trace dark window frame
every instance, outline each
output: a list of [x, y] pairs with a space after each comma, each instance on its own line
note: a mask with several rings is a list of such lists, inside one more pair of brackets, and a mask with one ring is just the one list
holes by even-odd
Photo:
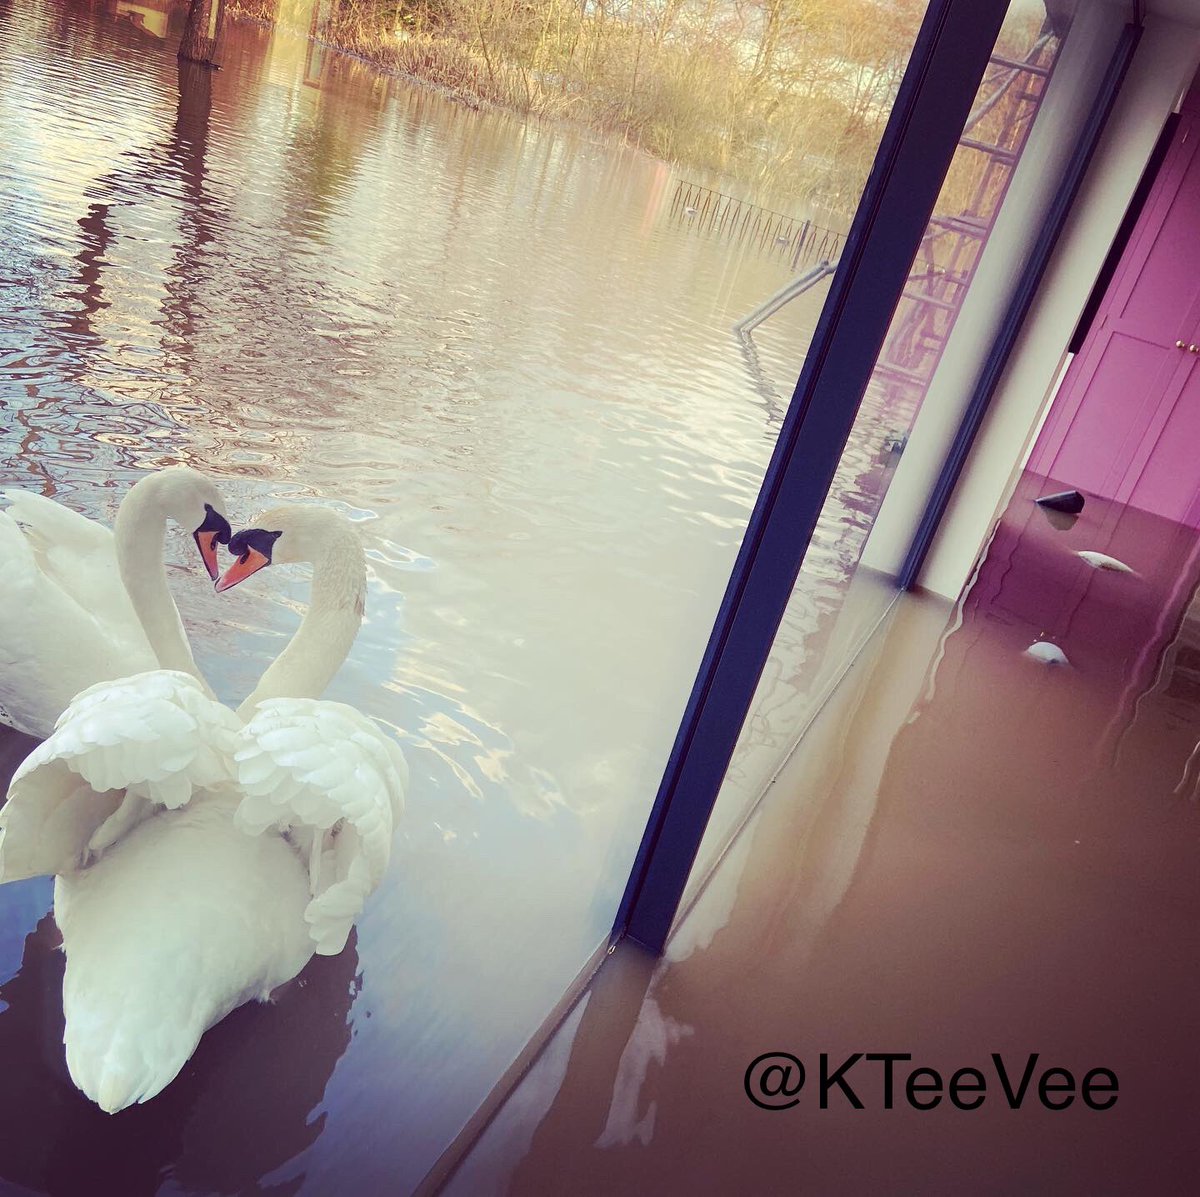
[[663, 949], [740, 732], [878, 356], [1008, 8], [1008, 0], [932, 0], [929, 4], [753, 511], [633, 865], [613, 930], [616, 937], [627, 937], [658, 954]]

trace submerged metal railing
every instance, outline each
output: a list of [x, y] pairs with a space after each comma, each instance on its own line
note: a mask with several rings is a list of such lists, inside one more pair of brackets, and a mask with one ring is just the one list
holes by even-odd
[[819, 264], [783, 286], [751, 313], [733, 326], [736, 333], [744, 337], [760, 324], [789, 302], [814, 286], [830, 274], [834, 273], [835, 267], [828, 259], [823, 259]]

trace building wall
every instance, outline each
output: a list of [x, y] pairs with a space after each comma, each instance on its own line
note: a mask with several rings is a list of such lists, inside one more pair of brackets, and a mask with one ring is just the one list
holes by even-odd
[[[1060, 374], [1069, 340], [1164, 121], [1194, 73], [1200, 53], [1200, 29], [1151, 15], [1106, 133], [940, 529], [919, 582], [923, 587], [951, 598], [958, 596], [1027, 456]], [[1022, 268], [1129, 11], [1126, 3], [1084, 3], [1067, 39], [1038, 120], [957, 325], [864, 552], [864, 564], [892, 575], [898, 570], [969, 399], [980, 368], [1002, 320]]]

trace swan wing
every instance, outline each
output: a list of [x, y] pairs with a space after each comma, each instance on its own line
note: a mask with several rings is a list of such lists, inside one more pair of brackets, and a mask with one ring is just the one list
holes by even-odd
[[240, 733], [234, 756], [241, 799], [235, 818], [244, 831], [257, 835], [272, 829], [286, 834], [300, 851], [309, 853], [311, 900], [304, 914], [318, 953], [332, 955], [342, 950], [354, 921], [387, 869], [394, 826], [402, 812], [409, 771], [400, 748], [370, 719], [346, 704], [306, 699], [269, 699], [257, 705]]
[[40, 555], [48, 556], [59, 548], [73, 555], [86, 555], [112, 547], [113, 537], [110, 529], [54, 500], [31, 491], [11, 488], [1, 491], [9, 513], [24, 529]]
[[33, 552], [35, 562], [48, 579], [69, 595], [84, 609], [92, 612], [108, 629], [109, 635], [128, 645], [141, 645], [145, 638], [118, 569], [115, 536], [109, 528], [53, 500], [32, 492], [10, 489], [3, 492], [9, 516], [20, 526]]
[[73, 554], [90, 554], [113, 546], [113, 533], [101, 523], [73, 511], [55, 499], [47, 499], [45, 494], [11, 488], [3, 492], [8, 514], [26, 529], [26, 534], [39, 552], [49, 555], [57, 547]]
[[0, 882], [45, 874], [62, 874], [82, 867], [129, 832], [155, 808], [177, 809], [188, 802], [196, 790], [217, 788], [233, 780], [233, 754], [240, 722], [234, 713], [207, 696], [197, 679], [180, 672], [156, 670], [92, 686], [75, 697], [59, 719], [53, 734], [24, 761], [14, 776], [0, 818]]
[[26, 733], [44, 737], [76, 693], [97, 682], [156, 667], [157, 662], [120, 581], [112, 535], [105, 528], [43, 497], [9, 490], [10, 508], [0, 514], [0, 641], [0, 720]]

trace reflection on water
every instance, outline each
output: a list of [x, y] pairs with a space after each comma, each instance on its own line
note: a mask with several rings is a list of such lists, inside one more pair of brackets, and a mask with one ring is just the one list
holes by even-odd
[[[1079, 801], [1094, 802], [1096, 794], [1123, 787], [1155, 795], [1168, 794], [1179, 778], [1190, 745], [1196, 742], [1195, 693], [1184, 680], [1197, 636], [1197, 592], [1200, 585], [1200, 548], [1194, 530], [1137, 509], [1093, 497], [1068, 527], [1031, 499], [1062, 487], [1031, 473], [1022, 480], [989, 549], [987, 562], [968, 598], [964, 628], [1014, 651], [1037, 639], [1059, 646], [1070, 663], [1060, 679], [1046, 678], [1030, 706], [1030, 716], [1055, 695], [1092, 728], [1075, 761]], [[1076, 555], [1079, 551], [1104, 553], [1132, 565], [1134, 574], [1092, 568]], [[1034, 743], [1051, 734], [1039, 727], [1026, 733]]]
[[[759, 331], [752, 379], [729, 328], [784, 282], [789, 264], [692, 234], [669, 219], [669, 170], [642, 155], [598, 146], [585, 133], [476, 113], [317, 47], [294, 32], [231, 25], [218, 74], [185, 65], [129, 17], [51, 0], [0, 0], [0, 246], [5, 304], [0, 319], [0, 484], [32, 487], [106, 520], [140, 471], [188, 461], [219, 479], [235, 525], [279, 500], [332, 502], [361, 525], [372, 569], [367, 624], [330, 697], [355, 702], [403, 739], [413, 770], [411, 801], [388, 876], [359, 926], [358, 957], [321, 965], [332, 979], [268, 1009], [238, 1012], [172, 1095], [101, 1125], [69, 1103], [52, 1064], [23, 1051], [31, 1093], [18, 1146], [0, 1146], [0, 1174], [49, 1190], [52, 1170], [10, 1152], [50, 1161], [69, 1121], [101, 1151], [151, 1152], [127, 1161], [128, 1191], [207, 1190], [277, 1166], [271, 1190], [405, 1192], [424, 1174], [606, 933], [778, 425], [770, 391], [788, 395], [823, 292], [792, 305]], [[173, 586], [218, 694], [239, 699], [297, 624], [308, 584], [284, 567], [219, 599], [198, 574], [182, 534], [169, 543]], [[869, 405], [790, 611], [779, 678], [785, 702], [807, 692], [798, 663], [830, 637], [885, 464]], [[56, 996], [43, 886], [0, 888], [0, 927], [9, 945], [7, 1034]], [[227, 1093], [215, 1053], [241, 1045], [262, 1068], [295, 1081], [294, 1105], [266, 1096], [239, 1164], [215, 1145]], [[164, 1120], [153, 1135], [118, 1140], [125, 1119]], [[777, 752], [771, 721], [752, 733]]]

